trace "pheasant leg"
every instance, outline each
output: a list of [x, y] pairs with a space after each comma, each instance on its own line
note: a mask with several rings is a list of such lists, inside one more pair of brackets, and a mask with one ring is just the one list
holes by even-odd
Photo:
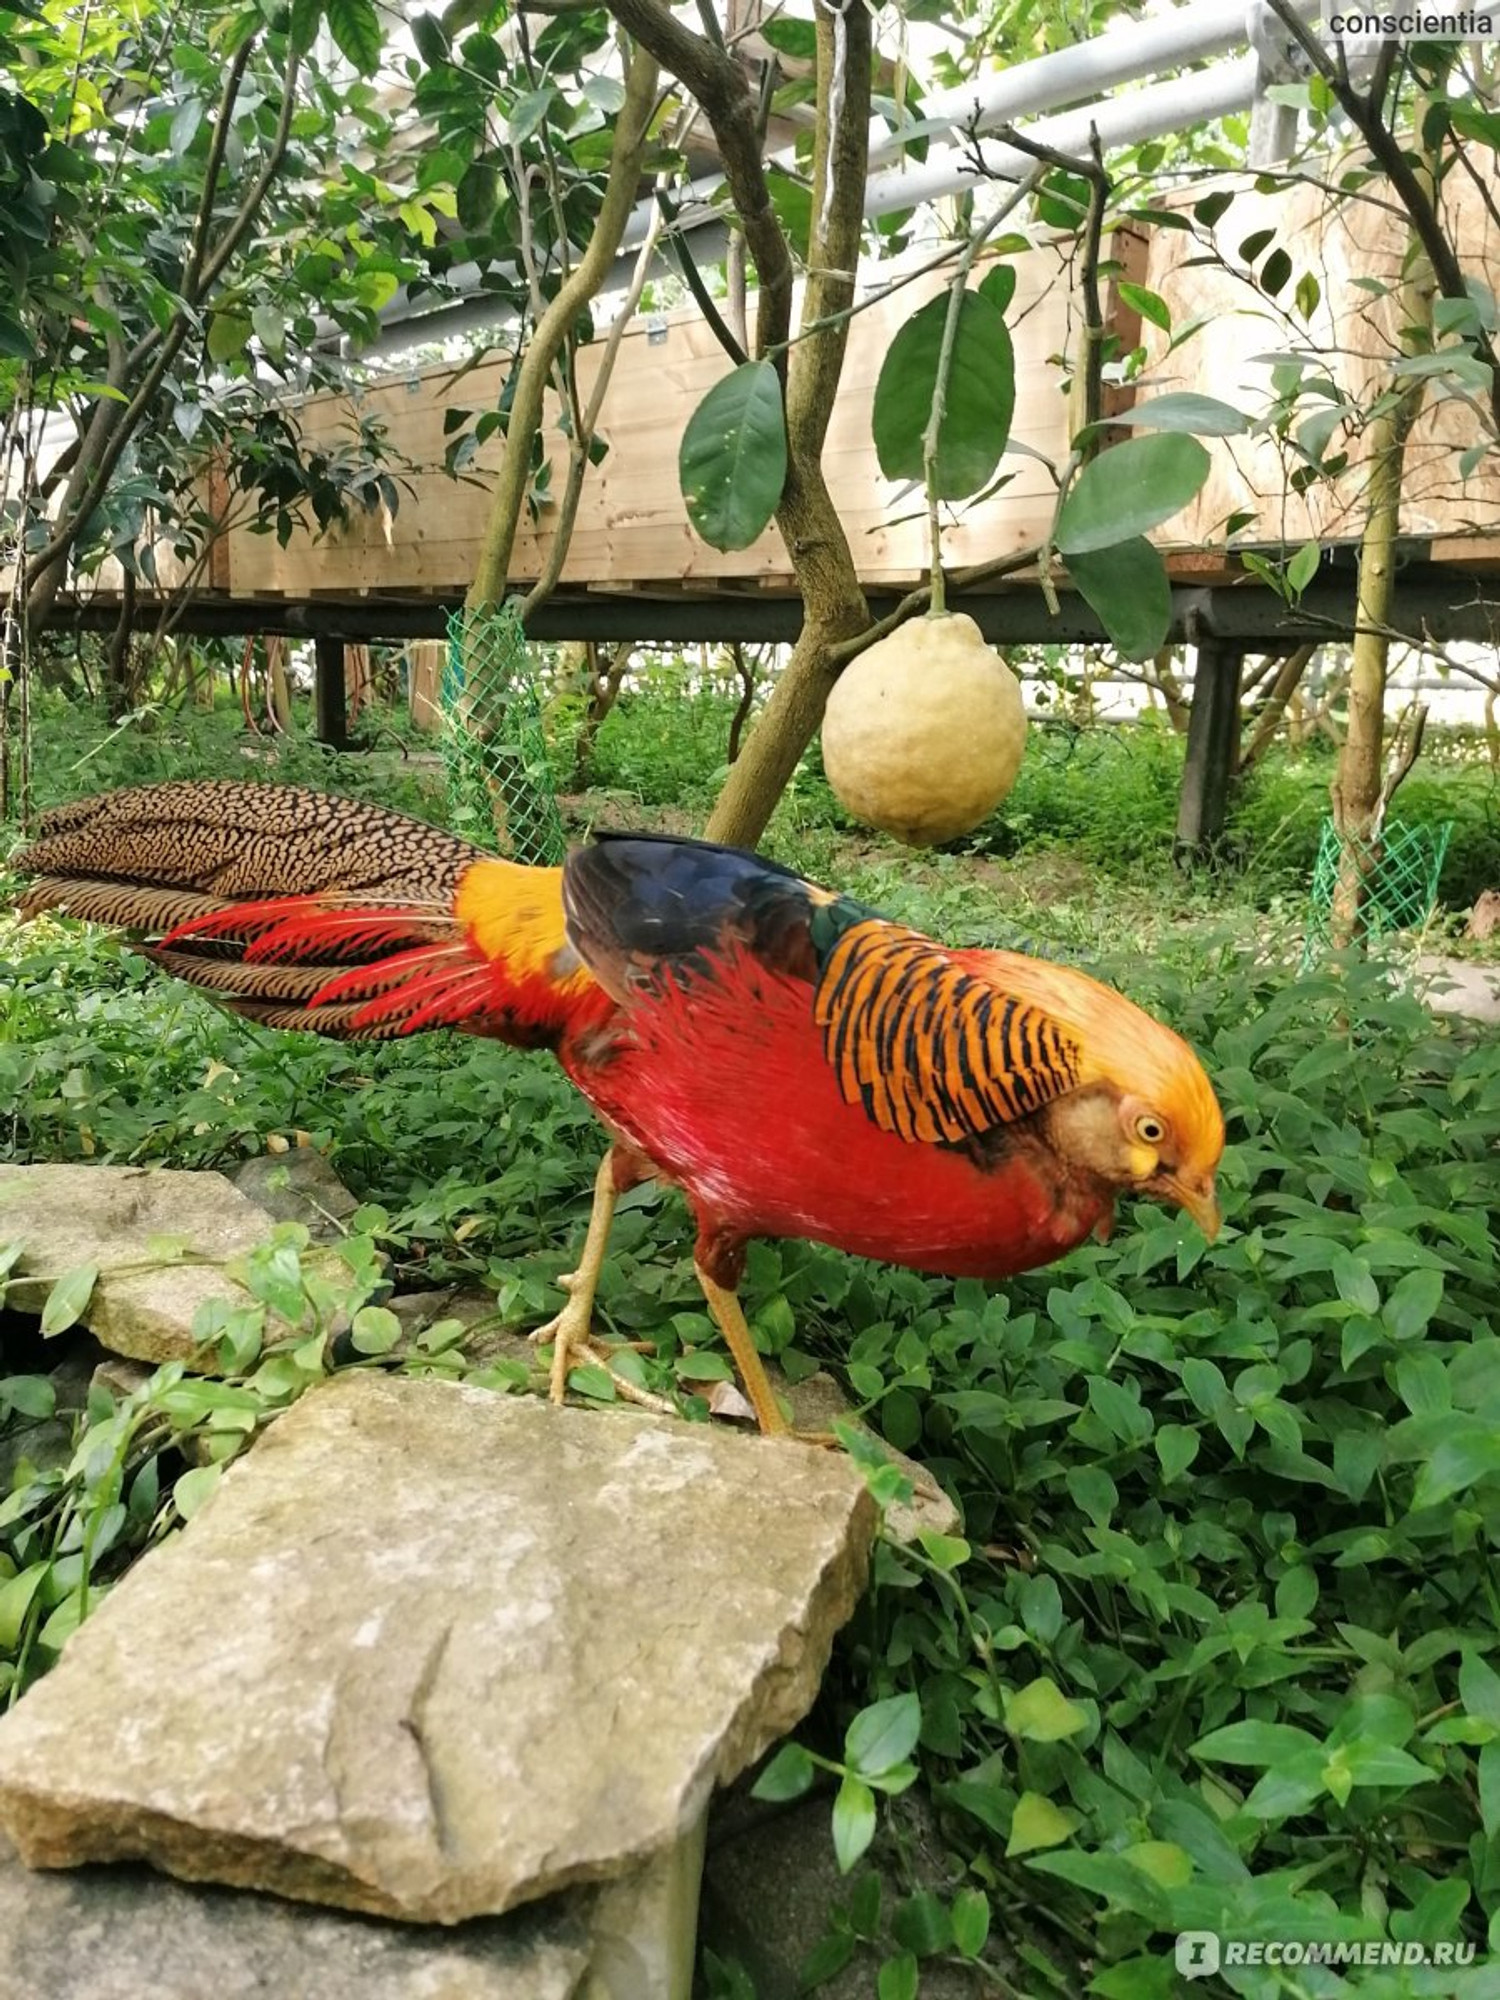
[[711, 1315], [726, 1340], [763, 1435], [788, 1435], [791, 1427], [777, 1403], [736, 1293], [718, 1285], [695, 1259], [695, 1269]]
[[669, 1416], [676, 1413], [672, 1403], [643, 1389], [616, 1372], [611, 1363], [609, 1350], [595, 1340], [592, 1329], [592, 1314], [617, 1199], [614, 1150], [606, 1152], [596, 1176], [592, 1211], [577, 1271], [560, 1277], [559, 1286], [568, 1294], [567, 1303], [554, 1318], [532, 1332], [529, 1338], [536, 1345], [553, 1342], [549, 1389], [550, 1401], [561, 1406], [565, 1399], [569, 1368], [591, 1362], [606, 1369], [622, 1399]]

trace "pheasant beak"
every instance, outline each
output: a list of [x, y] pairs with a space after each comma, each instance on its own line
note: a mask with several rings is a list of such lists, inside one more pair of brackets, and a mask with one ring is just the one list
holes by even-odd
[[1212, 1242], [1218, 1236], [1222, 1219], [1217, 1199], [1214, 1181], [1211, 1175], [1193, 1179], [1168, 1172], [1158, 1175], [1156, 1185], [1158, 1190], [1188, 1213], [1208, 1241]]

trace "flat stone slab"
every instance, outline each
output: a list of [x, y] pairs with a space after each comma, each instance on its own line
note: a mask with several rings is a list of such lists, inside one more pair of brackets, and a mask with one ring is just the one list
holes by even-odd
[[[210, 1297], [250, 1303], [250, 1295], [223, 1266], [265, 1243], [273, 1227], [265, 1211], [216, 1173], [103, 1166], [0, 1166], [0, 1243], [22, 1242], [24, 1249], [7, 1287], [7, 1304], [24, 1312], [40, 1312], [55, 1279], [76, 1266], [96, 1265], [100, 1275], [80, 1320], [101, 1343], [120, 1355], [154, 1364], [177, 1359], [191, 1365], [205, 1358], [191, 1328], [197, 1307]], [[181, 1247], [179, 1259], [168, 1255], [168, 1243]]]
[[1433, 1012], [1460, 1015], [1488, 1023], [1500, 1022], [1500, 967], [1438, 955], [1418, 955], [1415, 964], [1421, 996]]
[[69, 1642], [58, 1666], [0, 1721], [0, 1821], [33, 1867], [141, 1857], [182, 1878], [252, 1886], [345, 1908], [443, 1923], [493, 1913], [575, 1883], [616, 1877], [673, 1848], [699, 1824], [713, 1784], [731, 1779], [802, 1718], [866, 1574], [875, 1511], [856, 1469], [837, 1453], [625, 1413], [573, 1411], [448, 1383], [355, 1373], [313, 1391], [271, 1427], [182, 1534], [141, 1560]]
[[582, 1995], [592, 1956], [588, 1919], [596, 1892], [584, 1891], [503, 1918], [482, 1920], [455, 1932], [397, 1926], [386, 1921], [322, 1911], [233, 1890], [179, 1885], [139, 1868], [87, 1869], [60, 1876], [26, 1871], [7, 1842], [0, 1841], [0, 2000], [239, 2000], [577, 2000]]

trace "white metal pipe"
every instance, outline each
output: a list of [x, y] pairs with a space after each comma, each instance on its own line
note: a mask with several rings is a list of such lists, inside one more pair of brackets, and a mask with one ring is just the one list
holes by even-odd
[[[1196, 0], [1191, 4], [1110, 29], [1089, 40], [1018, 64], [995, 74], [927, 96], [919, 114], [924, 131], [936, 126], [985, 132], [1003, 124], [1057, 110], [1165, 69], [1177, 68], [1245, 45], [1248, 33], [1246, 0]], [[906, 136], [878, 120], [872, 121], [869, 163], [872, 171], [900, 154]]]
[[[1258, 60], [1254, 55], [1196, 74], [1145, 87], [1126, 95], [1033, 122], [1025, 128], [1025, 136], [1056, 151], [1086, 157], [1092, 128], [1097, 130], [1104, 150], [1133, 144], [1247, 108], [1254, 100]], [[930, 154], [926, 163], [912, 163], [878, 174], [868, 183], [865, 213], [870, 219], [982, 185], [976, 174], [976, 152], [983, 161], [986, 174], [1002, 180], [1017, 180], [1034, 165], [1032, 158], [1018, 148], [990, 140], [971, 148], [947, 147]]]
[[[1256, 0], [1192, 0], [1190, 4], [1148, 20], [1122, 25], [1078, 45], [1021, 63], [988, 78], [933, 95], [924, 108], [921, 131], [969, 128], [982, 132], [1023, 118], [1037, 117], [1165, 69], [1172, 69], [1248, 43]], [[721, 174], [694, 181], [677, 197], [684, 226], [710, 218], [710, 204], [724, 182]], [[911, 130], [892, 132], [883, 121], [872, 121], [869, 159], [872, 170], [900, 154]], [[1243, 110], [1253, 99], [1253, 90], [1241, 100], [1210, 109], [1191, 95], [1182, 100], [1182, 123], [1197, 123], [1228, 110]], [[649, 226], [651, 203], [641, 202], [627, 225], [621, 253], [637, 248]], [[1113, 139], [1108, 143], [1129, 144], [1176, 128], [1167, 124]], [[771, 155], [773, 162], [796, 170], [794, 150]], [[1299, 12], [1312, 17], [1321, 0], [1297, 0]], [[893, 201], [865, 211], [871, 217], [905, 204]], [[1102, 134], [1112, 112], [1102, 105], [1096, 118]], [[961, 178], [940, 191], [948, 194], [965, 184]], [[1148, 94], [1144, 91], [1123, 101], [1133, 104]], [[1061, 150], [1075, 149], [1047, 138]], [[1182, 81], [1197, 86], [1202, 77]], [[1039, 125], [1032, 136], [1045, 137]]]

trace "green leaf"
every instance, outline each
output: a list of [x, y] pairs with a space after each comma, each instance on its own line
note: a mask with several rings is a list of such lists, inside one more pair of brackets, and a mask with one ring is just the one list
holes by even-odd
[[56, 1407], [56, 1389], [50, 1377], [34, 1375], [15, 1375], [8, 1377], [0, 1377], [0, 1404], [7, 1405], [20, 1416], [35, 1419], [43, 1419], [52, 1416]]
[[1432, 1352], [1420, 1351], [1404, 1354], [1396, 1364], [1393, 1373], [1396, 1390], [1407, 1409], [1416, 1417], [1441, 1416], [1452, 1408], [1452, 1387], [1445, 1364]]
[[1453, 131], [1463, 137], [1500, 152], [1500, 110], [1487, 110], [1477, 103], [1452, 103], [1447, 107], [1449, 120]]
[[189, 1520], [198, 1512], [218, 1486], [224, 1469], [221, 1462], [193, 1468], [179, 1477], [173, 1486], [173, 1499], [178, 1512], [185, 1520]]
[[1439, 1774], [1410, 1753], [1393, 1745], [1361, 1738], [1341, 1747], [1339, 1752], [1356, 1785], [1374, 1787], [1397, 1787], [1404, 1788], [1433, 1781]]
[[283, 354], [285, 346], [285, 322], [281, 309], [269, 304], [260, 304], [252, 309], [252, 325], [256, 336], [269, 354], [276, 358]]
[[556, 88], [549, 83], [524, 94], [515, 101], [508, 118], [508, 136], [512, 144], [519, 145], [534, 135], [544, 124], [558, 96]]
[[788, 171], [777, 163], [771, 162], [766, 167], [766, 185], [777, 220], [797, 255], [805, 257], [811, 233], [813, 210], [812, 188], [803, 177]]
[[1133, 1866], [1117, 1853], [1082, 1853], [1070, 1849], [1057, 1853], [1046, 1853], [1027, 1858], [1026, 1867], [1071, 1883], [1114, 1904], [1147, 1918], [1159, 1928], [1166, 1928], [1167, 1901], [1159, 1888], [1146, 1872]]
[[1231, 436], [1244, 434], [1250, 427], [1249, 419], [1239, 410], [1215, 397], [1191, 392], [1172, 392], [1142, 402], [1109, 419], [1110, 424], [1128, 427], [1185, 433], [1198, 436]]
[[16, 1648], [30, 1608], [40, 1586], [52, 1567], [49, 1562], [43, 1561], [31, 1565], [0, 1584], [0, 1652], [13, 1652]]
[[1055, 543], [1065, 557], [1109, 548], [1142, 536], [1180, 511], [1191, 501], [1206, 480], [1211, 463], [1207, 450], [1193, 436], [1166, 432], [1126, 441], [1102, 453], [1082, 468], [1058, 512]]
[[1124, 1858], [1162, 1887], [1169, 1889], [1183, 1887], [1193, 1878], [1193, 1864], [1189, 1855], [1175, 1843], [1159, 1840], [1148, 1840], [1134, 1843], [1122, 1850]]
[[1418, 1472], [1411, 1503], [1413, 1513], [1436, 1506], [1487, 1477], [1500, 1472], [1500, 1429], [1473, 1420], [1459, 1425], [1439, 1440]]
[[911, 1692], [880, 1701], [867, 1707], [854, 1717], [847, 1730], [845, 1740], [846, 1761], [856, 1770], [868, 1776], [878, 1776], [905, 1762], [915, 1747], [921, 1730], [921, 1709], [918, 1694]]
[[1494, 1741], [1481, 1747], [1477, 1762], [1477, 1788], [1481, 1820], [1486, 1837], [1493, 1840], [1500, 1831], [1500, 1741]]
[[940, 1534], [931, 1530], [920, 1530], [918, 1536], [919, 1545], [932, 1563], [943, 1572], [951, 1572], [969, 1560], [972, 1552], [970, 1544], [962, 1537]]
[[1160, 1427], [1156, 1433], [1154, 1443], [1164, 1477], [1168, 1483], [1175, 1481], [1192, 1465], [1198, 1454], [1201, 1440], [1198, 1432], [1189, 1426], [1177, 1424], [1167, 1424]]
[[208, 326], [206, 345], [211, 360], [222, 363], [243, 352], [253, 330], [251, 318], [236, 311], [217, 311], [211, 315]]
[[688, 421], [679, 452], [679, 480], [693, 526], [710, 545], [725, 551], [747, 547], [765, 530], [780, 499], [786, 476], [787, 448], [781, 385], [771, 362], [746, 362], [708, 392]]
[[799, 1968], [797, 1989], [799, 1993], [809, 1992], [834, 1977], [848, 1965], [856, 1948], [856, 1938], [849, 1930], [829, 1930], [813, 1947]]
[[1165, 644], [1173, 615], [1170, 586], [1161, 552], [1141, 537], [1085, 553], [1074, 552], [1068, 559], [1068, 576], [1099, 619], [1115, 646], [1126, 659], [1150, 658]]
[[1153, 1428], [1151, 1416], [1137, 1397], [1132, 1395], [1122, 1383], [1106, 1376], [1092, 1375], [1088, 1379], [1088, 1399], [1090, 1407], [1113, 1438], [1125, 1444], [1139, 1444], [1149, 1437]]
[[916, 1956], [908, 1951], [884, 1961], [879, 1970], [876, 1989], [876, 2000], [915, 2000], [919, 1990], [919, 1968]]
[[1322, 551], [1319, 543], [1312, 541], [1301, 546], [1289, 560], [1286, 567], [1286, 580], [1291, 589], [1300, 595], [1316, 576], [1321, 563]]
[[41, 1332], [45, 1338], [60, 1334], [78, 1322], [86, 1310], [99, 1275], [98, 1265], [83, 1264], [74, 1267], [60, 1276], [51, 1287], [41, 1314]]
[[991, 264], [977, 287], [979, 295], [987, 299], [1003, 316], [1014, 299], [1017, 282], [1017, 270], [1011, 262], [999, 261]]
[[614, 1402], [618, 1393], [614, 1382], [607, 1369], [598, 1364], [586, 1363], [568, 1371], [568, 1386], [578, 1393], [595, 1401]]
[[1169, 333], [1172, 325], [1171, 309], [1160, 295], [1140, 285], [1122, 280], [1117, 286], [1119, 297], [1143, 319]]
[[674, 1361], [674, 1371], [681, 1379], [704, 1381], [733, 1381], [734, 1371], [727, 1357], [713, 1350], [685, 1350]]
[[326, 0], [324, 15], [335, 43], [339, 49], [362, 76], [373, 76], [379, 67], [382, 50], [382, 40], [379, 17], [374, 0]]
[[977, 1958], [982, 1951], [989, 1935], [991, 1916], [989, 1900], [980, 1889], [967, 1888], [959, 1891], [953, 1901], [950, 1914], [955, 1949], [965, 1958]]
[[1242, 1810], [1249, 1816], [1270, 1821], [1283, 1819], [1302, 1813], [1328, 1789], [1328, 1764], [1322, 1747], [1315, 1745], [1296, 1752], [1266, 1771], [1246, 1798]]
[[1087, 1712], [1064, 1696], [1050, 1677], [1039, 1677], [1020, 1690], [1006, 1693], [1004, 1699], [1006, 1728], [1014, 1735], [1030, 1741], [1043, 1742], [1057, 1741], [1086, 1729], [1089, 1721]]
[[1319, 1592], [1317, 1575], [1311, 1567], [1302, 1566], [1287, 1571], [1278, 1582], [1275, 1591], [1275, 1613], [1278, 1618], [1302, 1620], [1308, 1617], [1316, 1604]]
[[171, 120], [169, 132], [169, 149], [174, 159], [179, 159], [189, 150], [203, 121], [204, 106], [201, 100], [195, 97], [189, 97], [180, 104]]
[[36, 349], [32, 339], [18, 319], [8, 312], [0, 309], [0, 358], [28, 361], [35, 359]]
[[[1001, 313], [983, 290], [962, 293], [935, 459], [935, 484], [938, 497], [958, 501], [978, 492], [992, 477], [1009, 436], [1015, 401], [1015, 362], [1012, 342]], [[887, 479], [926, 482], [925, 437], [931, 417], [951, 296], [946, 292], [921, 307], [898, 330], [884, 358], [875, 390], [872, 427], [880, 469]]]
[[816, 1767], [806, 1750], [796, 1743], [785, 1743], [775, 1754], [760, 1774], [752, 1788], [752, 1796], [763, 1800], [777, 1802], [793, 1799], [805, 1793], [812, 1784], [816, 1775]]
[[893, 1913], [891, 1928], [896, 1942], [918, 1958], [929, 1957], [949, 1949], [953, 1941], [952, 1922], [947, 1904], [931, 1891], [919, 1891], [904, 1900]]
[[1225, 1726], [1209, 1733], [1192, 1745], [1192, 1754], [1206, 1760], [1263, 1767], [1273, 1765], [1296, 1754], [1320, 1750], [1317, 1740], [1306, 1731], [1291, 1725], [1248, 1720]]
[[849, 1922], [856, 1935], [873, 1942], [879, 1935], [882, 1897], [882, 1881], [878, 1872], [871, 1868], [861, 1875], [853, 1885], [848, 1908]]
[[1292, 268], [1291, 258], [1285, 250], [1279, 247], [1267, 257], [1259, 275], [1260, 287], [1270, 296], [1274, 297], [1282, 290], [1291, 276]]
[[296, 52], [304, 57], [311, 50], [323, 21], [324, 11], [323, 0], [291, 0], [290, 17], [290, 39]]
[[1362, 1313], [1373, 1314], [1379, 1312], [1381, 1304], [1379, 1290], [1366, 1260], [1340, 1249], [1333, 1256], [1330, 1268], [1339, 1297]]
[[812, 21], [797, 19], [784, 14], [777, 14], [767, 19], [758, 30], [771, 47], [795, 60], [810, 62], [816, 57], [816, 30]]
[[1444, 1276], [1440, 1270], [1419, 1269], [1404, 1273], [1380, 1307], [1380, 1316], [1392, 1339], [1400, 1341], [1411, 1340], [1424, 1333], [1441, 1304], [1444, 1291]]
[[1459, 1674], [1459, 1692], [1465, 1710], [1469, 1715], [1486, 1721], [1500, 1729], [1500, 1675], [1477, 1653], [1471, 1651], [1463, 1653]]
[[868, 1848], [875, 1832], [876, 1816], [874, 1796], [869, 1787], [856, 1777], [846, 1775], [833, 1802], [832, 1831], [836, 1859], [841, 1873], [848, 1873]]
[[1059, 169], [1047, 174], [1034, 196], [1037, 215], [1049, 228], [1071, 232], [1079, 231], [1089, 212], [1091, 192], [1090, 183], [1081, 176]]
[[1063, 1606], [1059, 1587], [1051, 1576], [1040, 1574], [1020, 1579], [1017, 1606], [1025, 1630], [1046, 1645], [1050, 1645], [1061, 1631], [1063, 1620]]
[[389, 1352], [401, 1340], [403, 1332], [402, 1323], [395, 1313], [384, 1307], [364, 1306], [354, 1313], [351, 1330], [351, 1342], [357, 1352], [369, 1355], [379, 1355]]
[[1018, 1799], [1012, 1819], [1010, 1834], [1005, 1851], [1008, 1858], [1056, 1846], [1069, 1839], [1078, 1823], [1078, 1815], [1059, 1807], [1044, 1795], [1027, 1790]]

